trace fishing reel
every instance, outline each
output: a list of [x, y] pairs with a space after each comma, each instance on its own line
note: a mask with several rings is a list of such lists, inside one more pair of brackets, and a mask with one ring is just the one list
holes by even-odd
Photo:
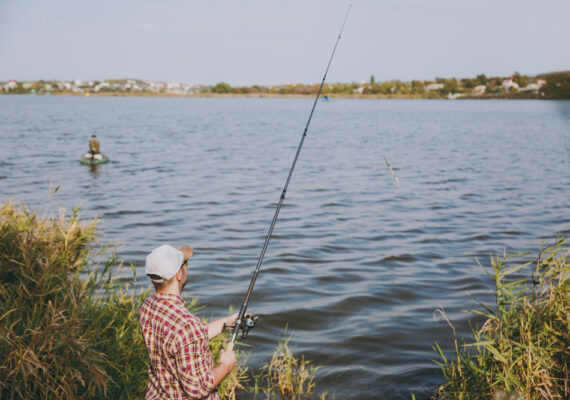
[[[242, 331], [241, 336], [243, 339], [247, 338], [249, 332], [255, 325], [258, 319], [258, 316], [254, 316], [248, 314], [244, 316], [240, 322], [239, 326], [238, 331], [241, 330]], [[230, 325], [224, 324], [224, 330], [229, 329], [234, 330], [236, 326], [237, 325]]]

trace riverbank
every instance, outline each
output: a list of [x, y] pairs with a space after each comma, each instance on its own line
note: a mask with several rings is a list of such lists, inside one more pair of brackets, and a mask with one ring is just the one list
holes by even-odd
[[[98, 251], [96, 221], [80, 222], [77, 208], [68, 216], [61, 212], [54, 216], [39, 216], [30, 210], [7, 203], [0, 210], [0, 358], [3, 366], [0, 370], [0, 393], [2, 398], [117, 398], [142, 398], [147, 384], [148, 357], [138, 330], [137, 311], [150, 291], [136, 292], [130, 284], [121, 284], [115, 277], [120, 275], [121, 264], [114, 255], [102, 262], [96, 262], [108, 248]], [[493, 258], [490, 276], [496, 284], [496, 305], [474, 313], [486, 317], [483, 327], [473, 330], [473, 342], [455, 342], [456, 355], [448, 359], [437, 344], [435, 348], [440, 356], [444, 382], [433, 395], [438, 399], [461, 398], [558, 399], [570, 396], [569, 366], [570, 283], [569, 246], [561, 236], [554, 245], [545, 247], [534, 260], [510, 267], [512, 257]], [[256, 373], [247, 370], [245, 354], [240, 352], [240, 364], [219, 388], [221, 399], [236, 399], [240, 393], [286, 399], [313, 398], [317, 389], [315, 375], [319, 367], [294, 355], [289, 345], [290, 339], [286, 334], [271, 359]], [[216, 360], [227, 340], [227, 336], [211, 341], [210, 348]], [[195, 299], [187, 305], [195, 313], [200, 307]], [[442, 310], [442, 314], [455, 334], [455, 329]], [[530, 272], [530, 280], [522, 273]], [[328, 398], [326, 391], [319, 398]], [[134, 274], [132, 284], [137, 282]]]
[[[81, 222], [76, 208], [69, 216], [62, 212], [41, 216], [26, 208], [7, 203], [0, 208], [0, 386], [0, 398], [61, 399], [121, 399], [144, 398], [148, 377], [149, 360], [138, 326], [138, 310], [151, 290], [137, 292], [135, 268], [131, 266], [133, 276], [129, 283], [122, 284], [115, 278], [122, 275], [124, 283], [125, 272], [115, 253], [109, 258], [101, 258], [110, 249], [97, 243], [96, 221]], [[274, 397], [279, 395], [284, 399], [295, 399], [314, 394], [316, 367], [310, 361], [295, 357], [289, 345], [289, 337], [285, 336], [278, 345], [273, 356], [255, 376], [249, 373], [243, 351], [236, 350], [239, 360], [237, 365], [218, 388], [221, 399], [235, 400], [239, 392], [261, 392]], [[227, 334], [220, 335], [210, 342], [210, 349], [216, 363], [229, 338]], [[195, 298], [187, 302], [187, 308], [196, 314], [201, 308]]]

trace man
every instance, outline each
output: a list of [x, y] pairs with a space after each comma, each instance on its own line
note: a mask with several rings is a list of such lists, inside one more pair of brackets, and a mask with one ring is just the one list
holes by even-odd
[[237, 314], [206, 324], [186, 309], [180, 294], [187, 281], [187, 268], [188, 260], [193, 254], [193, 250], [188, 244], [177, 249], [167, 244], [153, 250], [146, 258], [146, 274], [150, 277], [156, 292], [144, 301], [139, 314], [139, 324], [150, 358], [149, 376], [150, 380], [146, 394], [146, 399], [197, 399], [220, 400], [216, 390], [219, 383], [230, 373], [237, 361], [231, 342], [220, 355], [219, 364], [215, 366], [209, 347], [209, 340], [221, 333], [225, 324], [235, 325]]
[[97, 139], [96, 140], [96, 135], [93, 134], [91, 140], [90, 138], [89, 144], [90, 152], [92, 155], [93, 156], [100, 153], [100, 145]]

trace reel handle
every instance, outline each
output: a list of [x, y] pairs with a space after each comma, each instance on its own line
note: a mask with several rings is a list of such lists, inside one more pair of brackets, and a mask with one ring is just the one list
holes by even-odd
[[[249, 332], [255, 325], [259, 317], [257, 316], [247, 314], [240, 322], [239, 320], [239, 330], [241, 330], [242, 331], [241, 336], [243, 339], [247, 338]], [[236, 326], [237, 325], [228, 325], [224, 323], [223, 328], [223, 330], [230, 329], [230, 330], [234, 330]]]

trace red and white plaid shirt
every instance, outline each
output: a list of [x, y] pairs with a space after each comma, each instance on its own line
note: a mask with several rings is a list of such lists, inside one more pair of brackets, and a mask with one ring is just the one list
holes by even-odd
[[155, 293], [144, 301], [139, 314], [139, 324], [150, 358], [149, 375], [150, 379], [146, 394], [146, 399], [196, 399], [219, 400], [218, 394], [214, 392], [214, 380], [211, 371], [214, 366], [214, 362], [209, 348], [208, 329], [207, 325], [185, 308], [183, 299], [176, 295]]

